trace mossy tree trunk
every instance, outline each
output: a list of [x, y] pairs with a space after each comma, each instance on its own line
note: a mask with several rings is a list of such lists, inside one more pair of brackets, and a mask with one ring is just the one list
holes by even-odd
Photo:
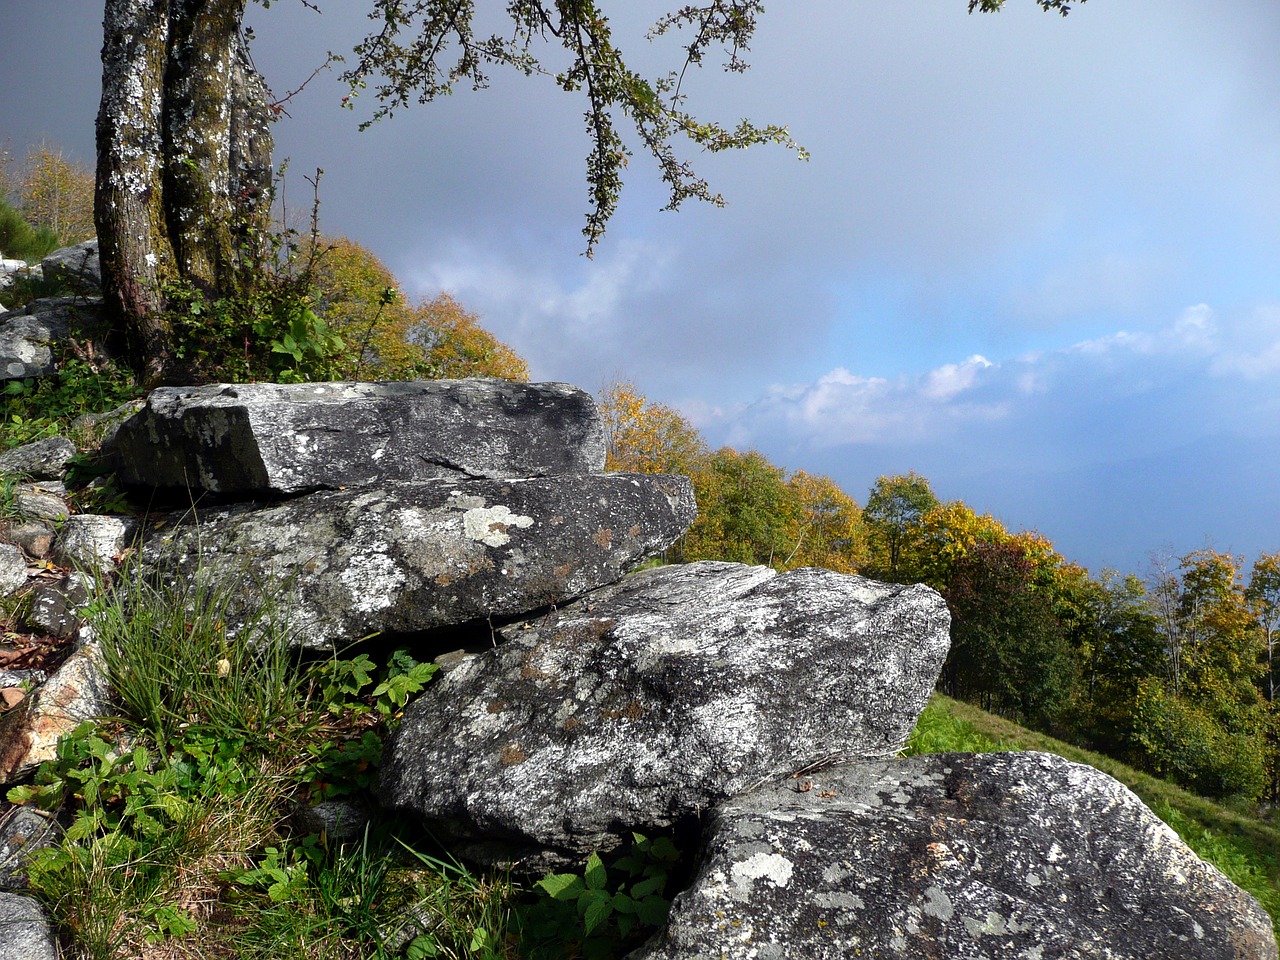
[[234, 294], [241, 261], [265, 230], [269, 210], [272, 150], [267, 89], [249, 60], [240, 29], [246, 0], [106, 0], [104, 17], [103, 86], [97, 125], [97, 170], [95, 210], [106, 302], [124, 336], [134, 367], [148, 386], [169, 381], [179, 374], [171, 325], [165, 315], [167, 291], [184, 282], [211, 296]]

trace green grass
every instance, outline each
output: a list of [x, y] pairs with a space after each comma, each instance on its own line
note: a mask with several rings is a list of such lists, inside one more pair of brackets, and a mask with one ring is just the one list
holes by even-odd
[[1089, 751], [1020, 726], [965, 703], [935, 693], [908, 741], [906, 755], [945, 752], [991, 752], [1009, 750], [1044, 751], [1097, 768], [1125, 784], [1174, 830], [1203, 859], [1217, 867], [1235, 883], [1255, 897], [1269, 913], [1280, 937], [1280, 828], [1240, 810], [1219, 804], [1095, 752]]

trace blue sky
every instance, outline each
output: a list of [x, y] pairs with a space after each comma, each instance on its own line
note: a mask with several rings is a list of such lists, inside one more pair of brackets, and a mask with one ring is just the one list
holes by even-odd
[[[581, 105], [547, 84], [495, 74], [491, 90], [408, 111], [362, 135], [354, 129], [370, 105], [343, 112], [332, 73], [295, 98], [277, 129], [277, 159], [291, 158], [287, 192], [294, 211], [306, 209], [304, 174], [322, 166], [322, 226], [372, 247], [416, 296], [448, 289], [526, 357], [539, 378], [573, 381], [589, 389], [619, 378], [684, 411], [713, 442], [757, 447], [781, 465], [829, 473], [860, 501], [877, 475], [914, 469], [929, 477], [939, 495], [1049, 536], [1070, 559], [1142, 573], [1150, 551], [1214, 547], [1248, 555], [1280, 549], [1275, 477], [1280, 464], [1280, 179], [1280, 6], [1248, 0], [1090, 0], [1064, 20], [1015, 0], [999, 16], [967, 17], [964, 0], [774, 2], [761, 20], [748, 75], [730, 78], [709, 63], [693, 85], [694, 107], [710, 117], [785, 122], [813, 155], [806, 164], [781, 149], [693, 158], [731, 205], [658, 213], [665, 199], [651, 162], [633, 160], [622, 205], [595, 260], [580, 257], [585, 196]], [[0, 138], [19, 150], [44, 135], [89, 161], [97, 96], [100, 2], [62, 0], [56, 19], [44, 4], [0, 0], [5, 28], [0, 38]], [[254, 11], [257, 62], [278, 94], [299, 85], [329, 50], [348, 49], [361, 33], [361, 3], [322, 3], [323, 16], [284, 0]], [[629, 3], [615, 33], [626, 53], [661, 67], [663, 57], [639, 38], [663, 2]]]

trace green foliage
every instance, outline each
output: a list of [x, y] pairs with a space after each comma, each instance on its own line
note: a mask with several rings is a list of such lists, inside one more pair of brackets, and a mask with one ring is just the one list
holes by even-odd
[[671, 905], [665, 894], [669, 875], [681, 855], [669, 837], [647, 838], [635, 833], [629, 850], [606, 866], [597, 853], [589, 856], [582, 873], [549, 874], [536, 884], [540, 896], [523, 916], [526, 947], [533, 958], [562, 956], [575, 949], [586, 959], [618, 957], [625, 948], [664, 923]]
[[1257, 799], [1265, 787], [1267, 773], [1265, 748], [1257, 732], [1226, 727], [1187, 697], [1175, 694], [1162, 681], [1151, 679], [1141, 684], [1135, 708], [1134, 727], [1135, 737], [1156, 772], [1207, 796], [1216, 798], [1239, 797], [1249, 800]]
[[899, 580], [904, 562], [920, 536], [923, 517], [939, 503], [927, 480], [912, 471], [905, 475], [881, 476], [872, 487], [862, 514], [868, 530], [872, 556], [869, 572], [876, 576], [893, 581]]
[[0, 254], [6, 259], [25, 260], [29, 263], [37, 263], [59, 247], [59, 238], [50, 228], [31, 225], [24, 217], [22, 213], [0, 197]]
[[57, 360], [57, 372], [49, 376], [8, 381], [0, 392], [0, 418], [4, 422], [0, 434], [0, 450], [71, 432], [71, 421], [84, 414], [105, 412], [139, 396], [140, 392], [129, 373], [112, 364], [76, 355], [69, 344], [64, 346]]
[[124, 707], [126, 722], [149, 735], [162, 749], [185, 748], [196, 730], [206, 729], [220, 738], [239, 737], [259, 748], [271, 748], [285, 730], [299, 724], [302, 714], [298, 654], [292, 650], [286, 612], [270, 600], [278, 591], [261, 590], [259, 604], [248, 606], [238, 600], [239, 578], [218, 580], [198, 570], [190, 580], [143, 576], [129, 570], [115, 590], [97, 601], [90, 616], [96, 636], [100, 639], [111, 685]]

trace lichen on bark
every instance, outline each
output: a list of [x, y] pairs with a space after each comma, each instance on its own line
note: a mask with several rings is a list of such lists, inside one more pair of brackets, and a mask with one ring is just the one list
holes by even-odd
[[271, 140], [266, 87], [250, 62], [241, 29], [246, 0], [106, 0], [104, 16], [103, 91], [97, 123], [98, 169], [95, 217], [100, 243], [105, 299], [140, 376], [150, 385], [166, 381], [175, 373], [171, 330], [165, 315], [166, 291], [181, 281], [214, 296], [234, 292], [244, 245], [265, 227], [270, 195]]

